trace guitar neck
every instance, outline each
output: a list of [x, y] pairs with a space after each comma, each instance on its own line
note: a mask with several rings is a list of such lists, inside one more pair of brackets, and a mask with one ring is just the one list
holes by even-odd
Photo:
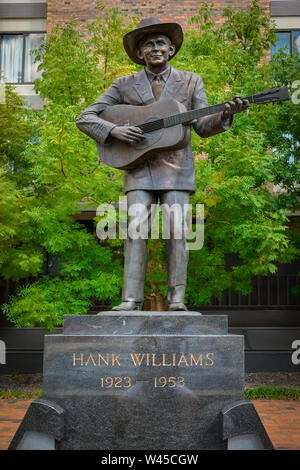
[[[181, 124], [203, 117], [210, 115], [219, 113], [224, 111], [226, 103], [223, 103], [215, 105], [188, 111], [156, 120], [137, 126], [145, 133], [154, 131], [163, 128], [171, 127], [176, 125]], [[253, 98], [252, 95], [241, 99], [249, 100], [249, 103], [253, 102]]]

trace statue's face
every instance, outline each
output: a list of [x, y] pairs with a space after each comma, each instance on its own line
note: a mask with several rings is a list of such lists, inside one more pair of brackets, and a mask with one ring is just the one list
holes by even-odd
[[152, 34], [148, 35], [141, 40], [138, 45], [138, 49], [137, 54], [140, 59], [143, 59], [147, 67], [158, 67], [163, 68], [166, 64], [168, 62], [169, 58], [173, 56], [175, 52], [175, 47], [171, 43], [170, 39], [166, 36], [158, 33], [159, 34]]

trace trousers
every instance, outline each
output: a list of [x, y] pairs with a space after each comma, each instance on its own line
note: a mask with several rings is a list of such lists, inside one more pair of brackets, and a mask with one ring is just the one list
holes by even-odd
[[[147, 242], [159, 199], [163, 217], [163, 227], [167, 227], [166, 248], [167, 282], [167, 295], [168, 303], [183, 303], [186, 286], [189, 252], [186, 248], [186, 243], [184, 225], [184, 206], [189, 203], [189, 192], [178, 190], [155, 191], [137, 190], [127, 192], [127, 208], [129, 216], [128, 233], [124, 249], [124, 273], [122, 295], [122, 301], [131, 301], [144, 302], [144, 286], [146, 277], [148, 260]], [[138, 238], [135, 234], [143, 232], [143, 237]]]

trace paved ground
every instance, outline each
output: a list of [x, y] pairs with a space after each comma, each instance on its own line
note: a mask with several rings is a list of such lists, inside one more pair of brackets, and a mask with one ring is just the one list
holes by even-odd
[[254, 400], [253, 402], [258, 413], [264, 425], [275, 448], [279, 450], [300, 450], [300, 401], [288, 400]]
[[[270, 400], [255, 400], [253, 402], [260, 417], [267, 430], [275, 448], [282, 450], [300, 450], [300, 401]], [[6, 450], [26, 411], [32, 400], [10, 399], [0, 399], [0, 450]]]
[[30, 404], [32, 400], [8, 399], [0, 399], [0, 450], [4, 450], [8, 448], [9, 444], [12, 439]]

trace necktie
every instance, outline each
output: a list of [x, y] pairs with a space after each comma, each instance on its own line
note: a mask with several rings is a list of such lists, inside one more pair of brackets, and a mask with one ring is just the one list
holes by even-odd
[[160, 97], [162, 90], [162, 84], [160, 79], [160, 75], [156, 75], [152, 84], [152, 88], [153, 94], [156, 100], [158, 100]]

